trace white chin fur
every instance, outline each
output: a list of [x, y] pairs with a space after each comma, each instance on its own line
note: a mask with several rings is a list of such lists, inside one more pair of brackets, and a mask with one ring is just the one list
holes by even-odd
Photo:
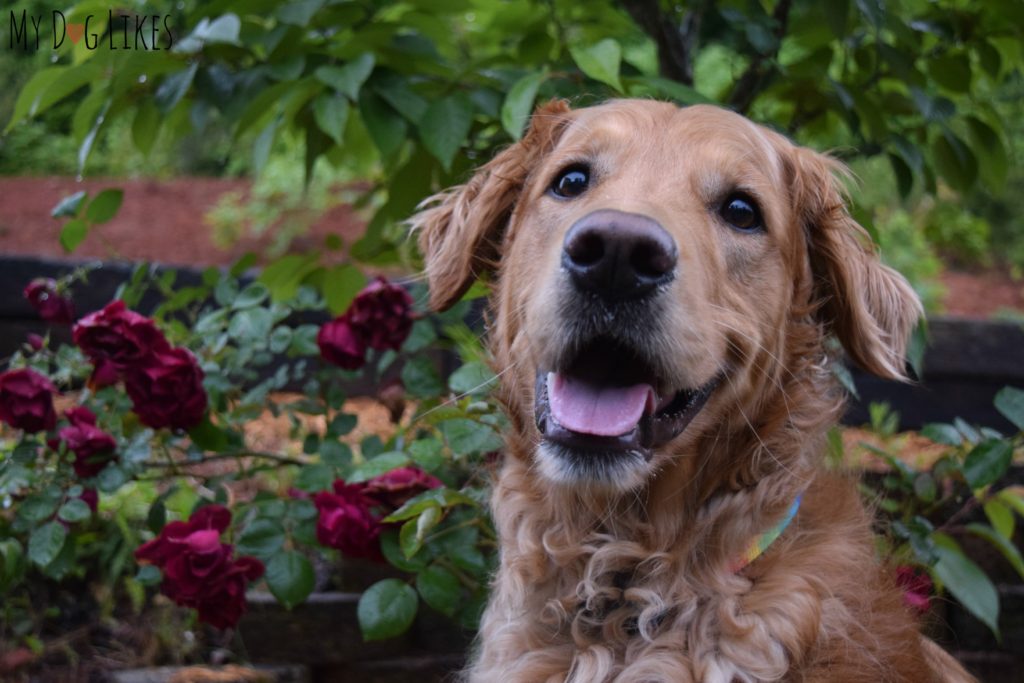
[[638, 488], [647, 480], [651, 473], [650, 463], [639, 453], [618, 456], [612, 460], [595, 458], [592, 462], [585, 464], [571, 459], [560, 453], [561, 447], [541, 440], [535, 455], [538, 469], [543, 477], [552, 483], [560, 486], [598, 488], [613, 491], [626, 492]]

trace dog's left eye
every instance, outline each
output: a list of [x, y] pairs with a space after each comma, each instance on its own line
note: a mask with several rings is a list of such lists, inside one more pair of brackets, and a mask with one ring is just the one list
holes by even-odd
[[747, 232], [753, 232], [763, 228], [761, 214], [756, 204], [750, 199], [743, 195], [730, 195], [722, 205], [719, 212], [723, 220], [735, 229]]
[[578, 165], [573, 165], [561, 171], [555, 179], [551, 186], [550, 190], [555, 196], [563, 198], [570, 198], [575, 197], [583, 193], [588, 187], [590, 178], [589, 174], [589, 170], [586, 166]]

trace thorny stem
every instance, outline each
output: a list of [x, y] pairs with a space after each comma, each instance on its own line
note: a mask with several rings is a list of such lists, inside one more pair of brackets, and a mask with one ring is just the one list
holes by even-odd
[[261, 458], [273, 461], [282, 465], [292, 465], [301, 466], [309, 464], [298, 459], [280, 455], [275, 453], [256, 451], [245, 450], [215, 454], [197, 461], [172, 461], [168, 463], [151, 463], [150, 466], [155, 467], [171, 467], [192, 466], [214, 461], [233, 459], [245, 457]]

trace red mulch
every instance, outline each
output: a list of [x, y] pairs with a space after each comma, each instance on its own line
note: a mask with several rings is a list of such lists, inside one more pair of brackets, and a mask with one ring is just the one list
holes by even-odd
[[946, 314], [973, 319], [987, 319], [994, 315], [1011, 311], [1024, 312], [1024, 279], [1015, 280], [1006, 274], [997, 271], [971, 272], [947, 271], [942, 276], [942, 282], [947, 290], [943, 300]]
[[[225, 192], [247, 191], [251, 183], [247, 180], [208, 178], [182, 178], [167, 180], [137, 179], [88, 179], [81, 182], [65, 177], [25, 178], [0, 176], [0, 254], [39, 255], [80, 260], [92, 258], [142, 260], [178, 265], [204, 266], [229, 264], [250, 250], [258, 252], [271, 240], [246, 238], [227, 250], [217, 247], [210, 239], [210, 229], [203, 218]], [[62, 198], [84, 189], [93, 197], [101, 190], [112, 187], [124, 189], [124, 199], [120, 210], [114, 219], [93, 231], [70, 257], [57, 242], [64, 219], [53, 219], [49, 213]], [[363, 225], [349, 208], [339, 207], [328, 212], [309, 233], [293, 243], [292, 250], [301, 251], [322, 246], [325, 236], [334, 233], [348, 239], [359, 235]]]
[[[260, 251], [270, 240], [246, 238], [227, 250], [219, 248], [210, 240], [210, 229], [202, 219], [224, 193], [247, 190], [251, 183], [247, 180], [208, 178], [182, 178], [167, 180], [137, 179], [91, 179], [81, 182], [62, 177], [28, 178], [0, 178], [0, 254], [44, 255], [56, 258], [68, 258], [57, 241], [62, 221], [50, 217], [50, 210], [64, 197], [84, 188], [92, 195], [110, 186], [124, 189], [124, 202], [117, 216], [88, 237], [72, 256], [76, 259], [116, 257], [131, 260], [146, 260], [170, 264], [200, 266], [229, 264], [248, 251]], [[946, 314], [984, 320], [1009, 309], [1024, 312], [1024, 282], [995, 271], [978, 273], [948, 272], [941, 277], [946, 290], [944, 305]], [[336, 233], [349, 241], [360, 234], [362, 223], [346, 206], [332, 210], [314, 226], [311, 232], [293, 243], [292, 250], [301, 251], [321, 246], [326, 235]]]

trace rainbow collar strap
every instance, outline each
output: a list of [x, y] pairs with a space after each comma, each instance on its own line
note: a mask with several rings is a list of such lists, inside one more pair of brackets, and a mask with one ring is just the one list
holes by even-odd
[[796, 515], [800, 507], [802, 496], [797, 496], [783, 518], [775, 525], [765, 533], [751, 541], [746, 551], [735, 559], [730, 566], [730, 572], [737, 573], [754, 561], [767, 550], [770, 545], [785, 531]]

